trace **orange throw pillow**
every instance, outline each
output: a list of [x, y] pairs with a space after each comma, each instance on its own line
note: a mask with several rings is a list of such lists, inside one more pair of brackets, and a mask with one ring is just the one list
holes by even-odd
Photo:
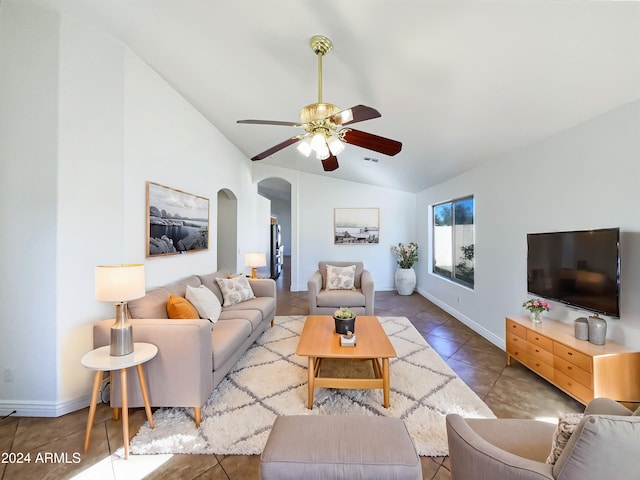
[[196, 309], [189, 301], [182, 297], [170, 295], [167, 304], [167, 313], [170, 319], [200, 319], [199, 315]]

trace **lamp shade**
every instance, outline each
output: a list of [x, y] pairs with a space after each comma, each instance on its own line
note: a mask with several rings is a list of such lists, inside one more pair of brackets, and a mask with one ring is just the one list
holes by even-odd
[[261, 252], [251, 252], [249, 253], [245, 253], [245, 265], [249, 267], [262, 267], [266, 266], [266, 257], [265, 253]]
[[113, 265], [97, 266], [95, 270], [95, 292], [96, 300], [107, 302], [124, 302], [145, 296], [145, 289], [144, 264], [122, 264], [120, 265]]

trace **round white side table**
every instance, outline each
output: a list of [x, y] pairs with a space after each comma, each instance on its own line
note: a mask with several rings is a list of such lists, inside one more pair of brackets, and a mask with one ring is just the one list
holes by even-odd
[[142, 364], [154, 358], [159, 349], [154, 345], [149, 343], [134, 343], [134, 350], [132, 354], [121, 356], [110, 356], [110, 345], [98, 348], [87, 353], [82, 357], [81, 362], [84, 367], [96, 371], [94, 378], [91, 401], [84, 445], [84, 452], [88, 450], [91, 431], [95, 416], [98, 395], [103, 376], [102, 372], [120, 370], [122, 397], [122, 424], [124, 441], [125, 459], [128, 459], [129, 447], [128, 402], [127, 379], [127, 369], [136, 365], [147, 418], [150, 428], [154, 427], [143, 368]]

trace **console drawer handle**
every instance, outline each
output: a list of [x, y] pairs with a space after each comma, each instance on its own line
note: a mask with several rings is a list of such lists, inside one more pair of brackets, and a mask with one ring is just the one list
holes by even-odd
[[571, 356], [574, 354], [571, 352], [567, 352], [568, 355]]
[[572, 366], [567, 366], [567, 368], [568, 370], [572, 370]]

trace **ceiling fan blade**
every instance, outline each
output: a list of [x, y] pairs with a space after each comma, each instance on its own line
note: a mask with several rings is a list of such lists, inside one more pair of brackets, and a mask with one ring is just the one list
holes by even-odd
[[248, 120], [238, 120], [237, 123], [244, 124], [252, 124], [271, 125], [288, 126], [297, 127], [301, 127], [302, 125], [298, 123], [283, 121], [259, 120], [246, 119]]
[[400, 152], [402, 148], [402, 143], [397, 141], [358, 130], [350, 129], [346, 129], [346, 133], [344, 135], [344, 141], [347, 143], [358, 146], [381, 153], [392, 156]]
[[355, 106], [337, 113], [331, 117], [331, 121], [339, 125], [346, 125], [371, 119], [381, 117], [381, 114], [374, 108], [363, 105], [357, 105]]
[[283, 149], [290, 145], [294, 144], [300, 140], [299, 136], [295, 136], [288, 139], [268, 149], [263, 152], [258, 154], [251, 158], [252, 161], [262, 160]]
[[333, 171], [339, 168], [337, 157], [331, 154], [327, 159], [323, 160], [321, 160], [324, 171]]

